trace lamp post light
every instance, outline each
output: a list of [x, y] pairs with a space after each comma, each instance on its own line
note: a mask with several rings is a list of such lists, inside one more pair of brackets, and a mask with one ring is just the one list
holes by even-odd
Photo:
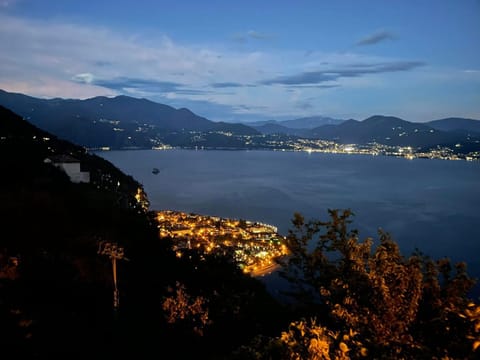
[[129, 261], [124, 255], [124, 248], [120, 246], [116, 243], [113, 243], [105, 241], [99, 241], [99, 247], [97, 253], [101, 255], [105, 255], [109, 257], [112, 261], [112, 267], [114, 288], [113, 299], [113, 306], [116, 311], [119, 307], [119, 293], [117, 283], [117, 263], [116, 265], [117, 260], [124, 260]]

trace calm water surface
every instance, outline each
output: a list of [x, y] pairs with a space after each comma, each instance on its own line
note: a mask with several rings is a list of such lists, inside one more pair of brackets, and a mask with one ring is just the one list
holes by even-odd
[[[450, 161], [421, 159], [409, 160], [401, 158], [377, 156], [327, 154], [296, 152], [250, 151], [139, 150], [102, 152], [97, 153], [143, 184], [151, 203], [151, 209], [158, 210], [168, 209], [266, 222], [277, 226], [282, 234], [286, 234], [291, 225], [290, 221], [294, 212], [300, 212], [307, 218], [328, 219], [327, 209], [352, 209], [355, 214], [353, 227], [359, 229], [361, 239], [370, 236], [375, 237], [379, 227], [389, 232], [400, 245], [403, 253], [407, 255], [414, 249], [418, 248], [434, 258], [447, 256], [456, 261], [467, 261], [470, 274], [480, 277], [480, 162]], [[154, 167], [161, 171], [156, 175], [152, 173]]]

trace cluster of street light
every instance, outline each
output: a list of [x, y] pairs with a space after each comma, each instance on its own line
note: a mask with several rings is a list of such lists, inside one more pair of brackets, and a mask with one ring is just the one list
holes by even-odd
[[243, 220], [222, 218], [168, 210], [158, 212], [157, 216], [160, 238], [170, 237], [174, 242], [173, 249], [180, 258], [183, 254], [185, 249], [197, 248], [207, 254], [212, 253], [225, 253], [228, 248], [233, 255], [235, 260], [245, 273], [249, 273], [253, 276], [260, 276], [272, 272], [277, 266], [276, 258], [287, 255], [287, 249], [284, 243], [285, 238], [277, 233], [277, 228], [268, 224]]

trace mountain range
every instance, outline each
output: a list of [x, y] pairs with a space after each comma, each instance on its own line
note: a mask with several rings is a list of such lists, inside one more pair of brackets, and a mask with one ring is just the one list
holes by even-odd
[[261, 121], [246, 123], [246, 125], [253, 127], [264, 134], [280, 134], [278, 133], [300, 136], [304, 136], [308, 134], [310, 129], [325, 125], [340, 125], [344, 120], [329, 118], [331, 117], [317, 116], [313, 116], [311, 117], [306, 117], [295, 119], [281, 121], [273, 120]]
[[138, 148], [149, 148], [165, 145], [183, 147], [228, 148], [271, 148], [299, 138], [320, 139], [329, 140], [345, 144], [364, 144], [373, 142], [395, 146], [410, 146], [425, 149], [440, 145], [444, 146], [455, 147], [461, 151], [477, 151], [480, 147], [480, 120], [457, 118], [448, 118], [422, 123], [412, 122], [391, 116], [376, 115], [361, 121], [335, 119], [321, 116], [317, 116], [281, 121], [275, 120], [245, 123], [237, 123], [215, 122], [198, 115], [185, 108], [176, 109], [170, 106], [145, 99], [140, 99], [122, 95], [115, 97], [96, 97], [84, 100], [70, 99], [42, 99], [20, 94], [0, 90], [0, 104], [12, 110], [36, 126], [75, 143], [90, 148], [107, 147], [119, 149]]
[[[428, 123], [415, 123], [403, 120], [397, 117], [376, 115], [361, 121], [353, 120], [349, 120], [337, 125], [326, 125], [311, 129], [310, 137], [331, 140], [341, 143], [349, 143], [362, 144], [372, 142], [395, 146], [432, 147], [437, 145], [454, 146], [457, 144], [470, 144], [474, 143], [480, 139], [480, 132], [471, 131], [480, 123], [478, 120], [453, 118], [449, 119], [439, 120]], [[456, 126], [458, 120], [462, 120]], [[443, 130], [452, 128], [455, 130]]]
[[103, 97], [96, 97], [84, 100], [55, 98], [51, 99], [41, 99], [21, 94], [7, 92], [0, 89], [0, 105], [10, 109], [35, 125], [58, 136], [88, 147], [100, 147], [107, 146], [115, 148], [137, 147], [150, 148], [163, 142], [167, 136], [171, 142], [185, 141], [183, 135], [194, 132], [211, 133], [234, 133], [240, 135], [259, 135], [258, 131], [246, 125], [211, 121], [195, 114], [185, 108], [177, 109], [145, 99], [139, 99], [122, 95], [113, 98]]

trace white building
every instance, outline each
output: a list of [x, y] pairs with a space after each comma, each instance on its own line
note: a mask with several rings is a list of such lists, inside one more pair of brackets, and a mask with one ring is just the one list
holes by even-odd
[[81, 171], [81, 165], [79, 160], [69, 155], [55, 155], [49, 157], [44, 160], [45, 163], [49, 163], [61, 169], [69, 176], [70, 180], [74, 183], [90, 183], [90, 172]]

